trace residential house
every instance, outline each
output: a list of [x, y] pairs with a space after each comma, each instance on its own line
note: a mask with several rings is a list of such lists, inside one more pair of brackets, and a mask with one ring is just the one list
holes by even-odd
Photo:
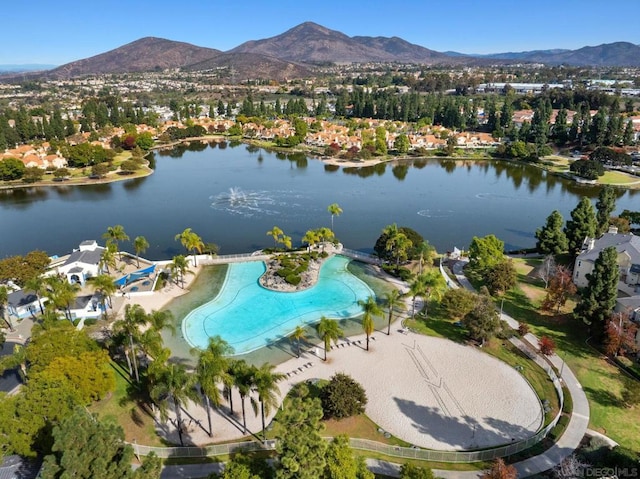
[[[9, 315], [14, 317], [20, 319], [40, 313], [40, 304], [35, 293], [23, 289], [15, 291], [8, 294], [7, 302]], [[41, 298], [42, 304], [46, 302], [48, 298]]]
[[620, 275], [619, 290], [629, 296], [640, 294], [640, 237], [632, 234], [617, 234], [617, 228], [611, 227], [608, 232], [604, 234], [598, 239], [590, 238], [585, 239], [580, 253], [575, 260], [573, 280], [577, 287], [584, 287], [588, 285], [587, 274], [592, 272], [595, 262], [601, 251], [609, 247], [615, 247], [618, 254], [617, 259]]
[[77, 283], [84, 285], [87, 279], [101, 274], [100, 261], [105, 248], [98, 246], [96, 240], [88, 240], [81, 243], [78, 249], [74, 251], [64, 263], [63, 265], [58, 267], [58, 273], [66, 276], [69, 283]]

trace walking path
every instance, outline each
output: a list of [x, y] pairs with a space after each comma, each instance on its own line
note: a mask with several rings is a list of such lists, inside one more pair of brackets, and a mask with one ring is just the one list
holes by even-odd
[[[579, 382], [571, 370], [556, 353], [548, 357], [555, 368], [562, 372], [561, 379], [568, 389], [573, 401], [573, 411], [568, 425], [564, 433], [554, 445], [542, 454], [514, 464], [518, 472], [519, 477], [526, 477], [543, 472], [556, 466], [579, 447], [580, 443], [587, 431], [589, 420], [589, 405], [585, 394]], [[476, 291], [464, 274], [463, 269], [466, 261], [457, 261], [453, 266], [452, 270], [460, 284], [464, 287], [473, 291]], [[473, 477], [477, 477], [477, 473], [452, 473], [448, 471], [439, 471], [435, 474], [447, 479], [458, 478], [469, 479]], [[500, 318], [514, 329], [518, 329], [518, 321], [503, 312]], [[529, 344], [534, 345], [538, 344], [538, 338], [529, 332], [524, 338]]]

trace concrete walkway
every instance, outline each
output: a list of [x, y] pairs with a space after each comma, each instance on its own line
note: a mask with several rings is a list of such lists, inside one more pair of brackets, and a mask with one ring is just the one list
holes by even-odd
[[[514, 464], [518, 472], [519, 477], [525, 477], [541, 473], [555, 467], [578, 448], [587, 431], [589, 420], [589, 406], [588, 401], [580, 384], [571, 370], [558, 355], [554, 355], [547, 357], [557, 370], [562, 371], [561, 379], [568, 389], [573, 401], [573, 411], [568, 425], [564, 433], [554, 445], [542, 454]], [[452, 269], [459, 283], [464, 287], [473, 291], [475, 290], [464, 274], [463, 269], [466, 263], [465, 261], [456, 261]], [[447, 479], [460, 478], [469, 479], [477, 477], [477, 473], [466, 473], [446, 471], [433, 471], [437, 475]], [[517, 329], [518, 321], [503, 312], [501, 317], [512, 329]], [[523, 338], [531, 345], [538, 345], [538, 337], [530, 333]]]

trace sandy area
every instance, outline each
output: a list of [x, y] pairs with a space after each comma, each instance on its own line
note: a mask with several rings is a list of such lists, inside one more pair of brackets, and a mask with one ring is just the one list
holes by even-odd
[[[282, 398], [295, 383], [316, 378], [329, 378], [336, 372], [346, 372], [363, 385], [369, 398], [366, 412], [381, 428], [406, 441], [425, 448], [455, 450], [479, 448], [508, 443], [531, 436], [541, 425], [542, 418], [541, 407], [536, 395], [519, 373], [509, 366], [471, 347], [459, 345], [447, 340], [393, 331], [390, 337], [380, 333], [375, 334], [369, 352], [364, 351], [364, 336], [353, 337], [351, 346], [343, 343], [329, 352], [328, 361], [322, 362], [322, 350], [304, 352], [302, 359], [294, 358], [277, 366], [277, 372], [289, 373], [289, 377], [279, 384]], [[186, 408], [188, 412], [186, 442], [199, 445], [243, 438], [240, 398], [234, 390], [233, 401], [236, 415], [230, 418], [227, 402], [213, 416], [214, 438], [207, 436], [207, 419], [203, 406], [191, 404]], [[259, 434], [261, 427], [260, 418], [254, 415], [247, 400], [247, 427], [252, 434]], [[161, 427], [160, 433], [172, 442], [178, 442], [177, 433], [172, 425]], [[276, 411], [272, 411], [267, 420], [271, 420]]]
[[[293, 358], [277, 366], [276, 370], [288, 376], [280, 384], [280, 398], [284, 397], [295, 383], [318, 378], [328, 379], [337, 372], [347, 373], [364, 386], [368, 396], [367, 415], [383, 429], [408, 442], [421, 447], [444, 450], [474, 449], [508, 443], [531, 436], [541, 425], [543, 417], [539, 400], [529, 385], [516, 370], [471, 346], [463, 346], [448, 340], [399, 331], [397, 325], [390, 336], [377, 331], [367, 353], [363, 335], [343, 340], [329, 352], [327, 362], [322, 361], [322, 347], [304, 351], [301, 358]], [[191, 403], [187, 406], [185, 442], [198, 445], [239, 439], [251, 433], [258, 435], [261, 430], [260, 417], [253, 414], [248, 398], [246, 402], [248, 434], [243, 432], [240, 397], [234, 389], [233, 400], [235, 415], [231, 415], [228, 401], [213, 413], [213, 437], [209, 437], [206, 412], [203, 406]], [[152, 295], [118, 299], [124, 303], [138, 303], [147, 311], [160, 309], [172, 299], [188, 292], [188, 287], [201, 269], [191, 267], [195, 274], [186, 276], [184, 289], [173, 284]], [[179, 443], [175, 427], [169, 423], [159, 425], [159, 433], [173, 443]], [[268, 424], [275, 415], [273, 410], [266, 420]]]

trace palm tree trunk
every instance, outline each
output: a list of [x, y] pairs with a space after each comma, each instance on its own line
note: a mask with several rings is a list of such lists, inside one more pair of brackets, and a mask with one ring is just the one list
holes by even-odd
[[179, 436], [180, 443], [183, 448], [184, 446], [183, 438], [182, 425], [182, 415], [179, 401], [177, 401], [174, 397], [174, 406], [176, 414], [177, 428]]
[[40, 307], [41, 314], [44, 314], [44, 311], [40, 295], [37, 295], [38, 300], [39, 304], [39, 309]]
[[130, 377], [134, 376], [133, 375], [133, 372], [131, 360], [127, 351], [125, 349], [125, 356], [127, 363]]
[[369, 335], [367, 332], [366, 339], [366, 351], [369, 351]]
[[263, 401], [259, 401], [261, 402], [261, 410], [262, 428], [263, 442], [266, 442], [266, 431], [265, 418], [264, 403]]
[[299, 358], [301, 357], [300, 346], [300, 340], [298, 337], [297, 342], [297, 357]]
[[389, 311], [388, 322], [388, 326], [387, 335], [390, 335], [390, 327], [392, 319], [392, 310], [391, 307]]
[[130, 341], [130, 348], [132, 359], [131, 357], [134, 368], [136, 382], [138, 383], [140, 382], [139, 378], [139, 374], [137, 364], [135, 352], [135, 349], [132, 336], [130, 333], [129, 337]]
[[246, 420], [245, 401], [245, 397], [243, 396], [241, 396], [242, 411], [243, 423], [243, 433], [246, 434], [247, 430], [246, 424]]
[[328, 347], [326, 343], [325, 342], [324, 355], [324, 360], [326, 363], [327, 359], [327, 347]]
[[197, 252], [194, 248], [194, 255], [193, 253], [194, 263], [194, 267], [197, 267]]
[[208, 396], [209, 395], [204, 394], [205, 401], [206, 405], [208, 424], [208, 429], [209, 429], [208, 433], [209, 437], [213, 437], [212, 423], [211, 416], [211, 407], [210, 400]]
[[233, 401], [232, 392], [233, 394], [233, 389], [234, 388], [230, 387], [228, 389], [228, 396], [230, 407], [230, 412], [233, 417], [234, 414]]
[[139, 259], [139, 253], [137, 250], [136, 252], [137, 268], [140, 268]]

